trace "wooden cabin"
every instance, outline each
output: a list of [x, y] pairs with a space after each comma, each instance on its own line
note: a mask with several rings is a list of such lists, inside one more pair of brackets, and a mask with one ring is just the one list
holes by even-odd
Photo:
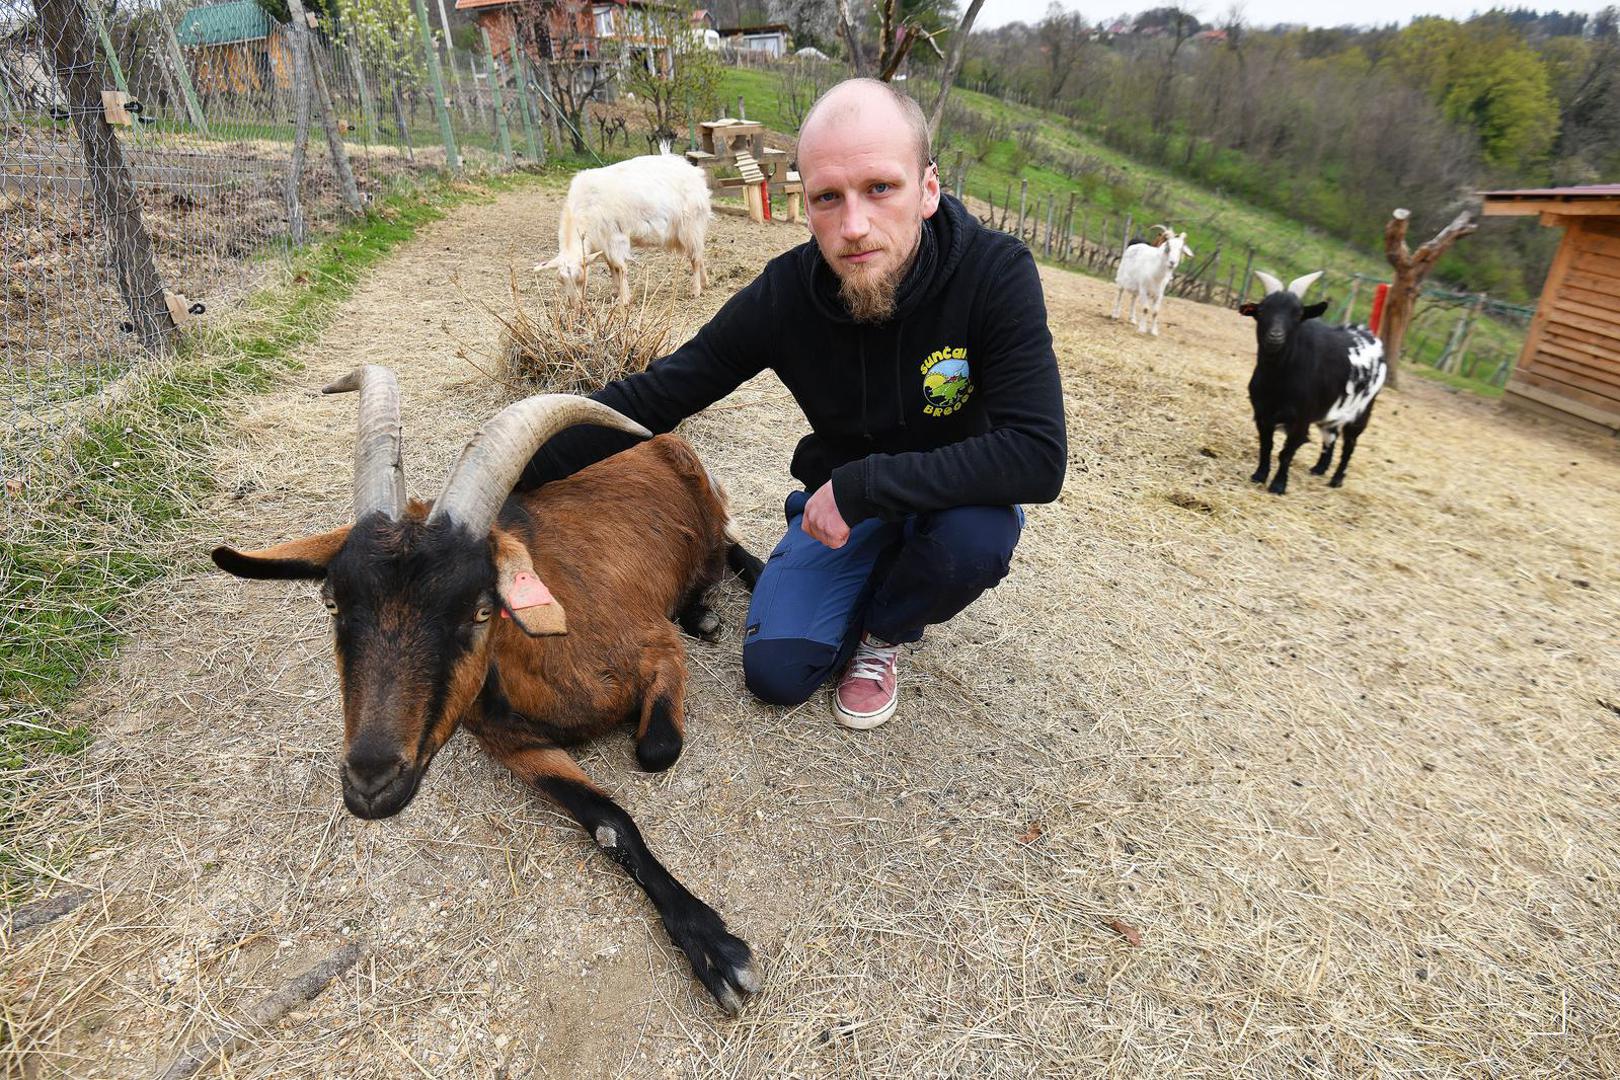
[[235, 0], [231, 2], [197, 7], [186, 11], [176, 30], [176, 38], [186, 56], [197, 90], [204, 95], [245, 93], [275, 88], [291, 90], [293, 66], [292, 55], [284, 32], [254, 0]]
[[1538, 215], [1542, 226], [1565, 230], [1515, 370], [1505, 390], [1505, 400], [1516, 406], [1556, 417], [1582, 427], [1620, 435], [1620, 184], [1576, 187], [1483, 192], [1484, 216]]

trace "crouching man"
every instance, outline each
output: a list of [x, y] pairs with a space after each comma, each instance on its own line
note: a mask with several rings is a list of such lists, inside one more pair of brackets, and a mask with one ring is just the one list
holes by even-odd
[[[921, 639], [927, 626], [947, 622], [1005, 576], [1023, 524], [1022, 504], [1055, 500], [1065, 473], [1066, 445], [1061, 388], [1035, 262], [1015, 238], [982, 227], [954, 198], [942, 195], [924, 118], [917, 104], [879, 81], [856, 79], [832, 87], [812, 108], [801, 130], [797, 155], [814, 239], [774, 259], [688, 343], [642, 372], [609, 385], [592, 396], [661, 434], [770, 367], [790, 390], [811, 426], [792, 457], [791, 473], [805, 487], [785, 499], [786, 530], [755, 588], [743, 639], [744, 670], [750, 691], [773, 704], [798, 705], [836, 676], [832, 712], [846, 728], [873, 729], [893, 716], [898, 698], [898, 647]], [[529, 487], [567, 474], [628, 446], [627, 437], [597, 429], [574, 429], [533, 459], [521, 484]]]

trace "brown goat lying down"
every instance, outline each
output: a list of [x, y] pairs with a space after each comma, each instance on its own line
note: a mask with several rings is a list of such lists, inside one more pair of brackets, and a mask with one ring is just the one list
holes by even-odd
[[748, 944], [728, 932], [722, 918], [674, 879], [648, 849], [631, 817], [590, 781], [563, 747], [631, 721], [642, 768], [661, 771], [675, 762], [682, 748], [685, 657], [672, 616], [693, 633], [712, 633], [717, 623], [703, 599], [731, 562], [751, 588], [760, 564], [730, 538], [725, 501], [688, 445], [663, 435], [532, 493], [511, 493], [522, 466], [551, 435], [574, 424], [592, 422], [649, 437], [640, 426], [595, 401], [546, 394], [515, 403], [493, 418], [465, 448], [436, 503], [406, 500], [397, 384], [391, 371], [373, 364], [326, 388], [326, 392], [361, 391], [353, 525], [256, 551], [215, 548], [215, 564], [241, 578], [317, 579], [332, 619], [345, 725], [345, 752], [340, 771], [345, 803], [360, 818], [383, 818], [409, 804], [431, 760], [460, 724], [494, 757], [567, 811], [644, 890], [697, 976], [723, 1007], [734, 1012], [759, 985]]

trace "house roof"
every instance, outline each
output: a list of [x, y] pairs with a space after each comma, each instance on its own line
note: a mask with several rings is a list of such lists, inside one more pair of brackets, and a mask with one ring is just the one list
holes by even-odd
[[722, 28], [719, 32], [724, 36], [742, 35], [746, 34], [789, 33], [791, 28], [786, 24], [764, 24], [760, 25]]
[[1620, 215], [1620, 183], [1553, 188], [1497, 190], [1477, 193], [1482, 197], [1484, 214], [1488, 216], [1521, 215], [1544, 213], [1571, 215]]
[[211, 46], [263, 39], [269, 36], [272, 24], [269, 15], [253, 0], [236, 0], [232, 2], [197, 7], [185, 12], [176, 31], [176, 37], [181, 47]]

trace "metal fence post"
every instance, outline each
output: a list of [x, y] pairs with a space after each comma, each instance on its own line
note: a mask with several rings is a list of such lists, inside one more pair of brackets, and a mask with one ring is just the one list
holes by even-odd
[[424, 0], [414, 0], [414, 9], [434, 94], [433, 105], [447, 157], [447, 168], [453, 172], [460, 172], [462, 164], [454, 133], [451, 124], [440, 62], [429, 25]]
[[526, 137], [530, 150], [531, 163], [538, 165], [545, 164], [546, 154], [544, 144], [539, 134], [537, 119], [534, 115], [535, 107], [529, 93], [529, 68], [527, 56], [521, 48], [513, 47], [514, 69], [517, 79], [517, 88], [522, 108]]
[[179, 84], [191, 122], [200, 134], [207, 137], [209, 133], [206, 117], [197, 96], [189, 70], [172, 24], [160, 7], [156, 13], [165, 35], [166, 45], [175, 77]]
[[479, 31], [484, 48], [488, 73], [488, 79], [492, 92], [497, 121], [499, 139], [502, 152], [509, 166], [514, 165], [514, 154], [508, 125], [500, 70], [495, 59], [487, 30], [480, 25]]

